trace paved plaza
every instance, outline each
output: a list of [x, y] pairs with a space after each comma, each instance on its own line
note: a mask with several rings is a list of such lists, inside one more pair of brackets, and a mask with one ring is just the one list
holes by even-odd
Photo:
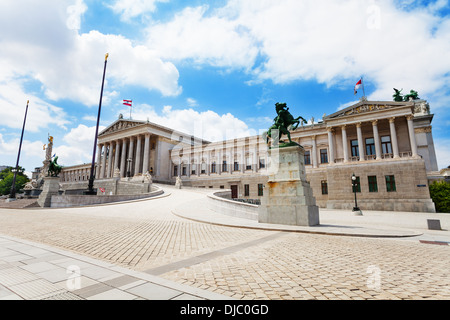
[[[289, 300], [322, 299], [344, 300], [361, 299], [450, 299], [450, 215], [400, 212], [363, 212], [364, 216], [355, 216], [349, 211], [320, 209], [320, 227], [295, 227], [259, 224], [254, 221], [225, 216], [209, 210], [207, 195], [211, 190], [185, 188], [180, 190], [164, 185], [165, 194], [152, 199], [91, 207], [58, 209], [24, 208], [8, 208], [1, 202], [0, 216], [0, 299], [164, 299], [236, 299], [241, 300], [260, 299]], [[427, 230], [427, 219], [439, 219], [443, 230]], [[19, 201], [10, 205], [19, 206]]]

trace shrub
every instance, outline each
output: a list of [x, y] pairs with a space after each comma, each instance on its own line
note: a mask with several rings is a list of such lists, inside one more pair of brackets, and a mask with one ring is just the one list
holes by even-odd
[[450, 183], [445, 181], [434, 181], [430, 186], [430, 195], [432, 199], [435, 204], [437, 213], [438, 212], [445, 213], [450, 213]]

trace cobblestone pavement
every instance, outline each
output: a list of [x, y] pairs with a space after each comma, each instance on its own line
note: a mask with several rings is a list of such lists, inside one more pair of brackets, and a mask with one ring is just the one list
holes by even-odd
[[0, 208], [0, 233], [57, 247], [147, 273], [180, 283], [239, 299], [450, 299], [450, 246], [422, 243], [417, 239], [390, 239], [335, 236], [237, 228], [201, 223], [183, 219], [172, 214], [170, 208], [181, 203], [204, 199], [206, 191], [183, 190], [169, 189], [170, 195], [157, 199], [104, 206], [61, 209], [10, 209]]

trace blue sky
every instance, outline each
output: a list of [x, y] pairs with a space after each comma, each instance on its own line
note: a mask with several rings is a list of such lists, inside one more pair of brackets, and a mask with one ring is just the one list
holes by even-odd
[[260, 133], [270, 125], [276, 102], [286, 102], [293, 114], [317, 120], [357, 101], [362, 96], [353, 94], [353, 86], [363, 76], [368, 100], [392, 100], [393, 88], [418, 91], [421, 98], [428, 100], [435, 116], [432, 124], [439, 169], [450, 165], [449, 136], [450, 114], [450, 8], [448, 0], [421, 1], [405, 0], [277, 0], [271, 1], [249, 0], [191, 1], [169, 0], [115, 0], [109, 1], [79, 0], [3, 0], [0, 4], [0, 142], [0, 165], [15, 165], [26, 102], [30, 103], [20, 163], [29, 172], [42, 164], [45, 154], [42, 147], [50, 133], [54, 138], [54, 151], [59, 157], [59, 163], [67, 166], [91, 161], [103, 66], [105, 53], [109, 53], [100, 125], [104, 128], [117, 119], [120, 112], [128, 119], [130, 109], [122, 104], [123, 99], [133, 99], [132, 119], [151, 121], [197, 135], [211, 141]]

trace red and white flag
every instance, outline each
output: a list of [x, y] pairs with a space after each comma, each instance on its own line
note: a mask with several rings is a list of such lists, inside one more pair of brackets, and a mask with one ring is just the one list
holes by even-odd
[[360, 79], [356, 84], [354, 88], [354, 92], [355, 96], [357, 94], [357, 90], [361, 87], [362, 83], [362, 79]]
[[105, 191], [105, 188], [101, 188], [100, 186], [99, 190], [103, 193], [105, 193], [106, 189]]
[[132, 100], [123, 100], [123, 104], [128, 106], [132, 106]]

